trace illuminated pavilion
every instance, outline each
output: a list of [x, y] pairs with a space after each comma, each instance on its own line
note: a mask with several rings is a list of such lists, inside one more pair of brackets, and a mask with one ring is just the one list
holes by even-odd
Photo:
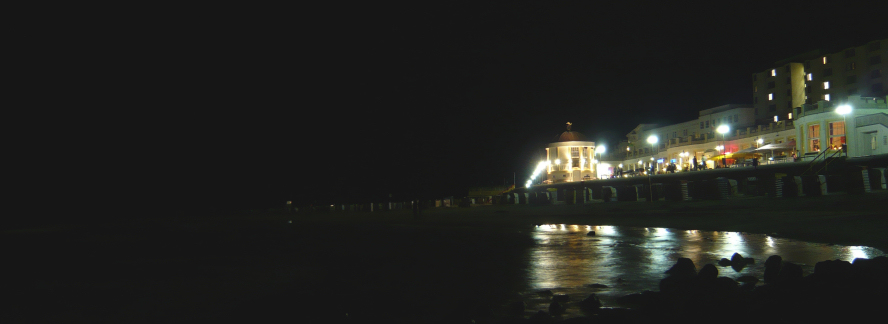
[[567, 126], [567, 130], [556, 137], [554, 142], [549, 144], [546, 149], [547, 183], [555, 183], [579, 181], [594, 179], [597, 175], [594, 170], [593, 160], [595, 147], [595, 143], [586, 140], [584, 135], [571, 129], [572, 124], [568, 121]]

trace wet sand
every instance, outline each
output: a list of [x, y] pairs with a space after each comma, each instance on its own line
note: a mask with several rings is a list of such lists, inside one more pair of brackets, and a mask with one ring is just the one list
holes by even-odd
[[463, 225], [469, 226], [473, 224], [500, 225], [521, 227], [537, 224], [563, 224], [674, 228], [678, 229], [747, 232], [821, 243], [871, 246], [888, 253], [888, 191], [880, 190], [864, 195], [834, 194], [818, 197], [775, 198], [739, 196], [728, 200], [682, 202], [661, 200], [653, 203], [643, 202], [597, 202], [580, 205], [481, 205], [465, 208], [454, 207], [425, 209], [417, 220], [408, 210], [391, 211], [372, 213], [319, 213], [286, 218], [309, 223], [368, 222]]

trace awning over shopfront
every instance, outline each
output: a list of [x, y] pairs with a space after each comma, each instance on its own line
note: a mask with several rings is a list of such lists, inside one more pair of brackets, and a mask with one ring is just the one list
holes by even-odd
[[733, 153], [729, 153], [725, 155], [720, 155], [712, 157], [711, 160], [718, 161], [725, 158], [730, 159], [744, 159], [757, 157], [761, 157], [762, 155], [761, 153], [749, 152], [735, 152]]
[[795, 141], [790, 141], [788, 142], [775, 144], [771, 144], [765, 145], [755, 150], [756, 151], [791, 151], [795, 149]]

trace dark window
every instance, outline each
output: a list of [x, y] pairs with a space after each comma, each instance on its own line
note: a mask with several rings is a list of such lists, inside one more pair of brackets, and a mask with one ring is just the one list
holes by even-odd
[[683, 136], [687, 136], [687, 129], [686, 129], [684, 130], [683, 131]]
[[845, 53], [844, 53], [846, 58], [853, 57], [855, 54], [855, 50], [853, 48], [845, 51]]
[[755, 98], [754, 96], [754, 103], [758, 104], [757, 103], [757, 101], [758, 101], [756, 96]]
[[700, 122], [700, 129], [704, 129], [704, 123], [702, 122]]
[[874, 57], [870, 57], [869, 62], [870, 65], [873, 65], [881, 63], [881, 57], [879, 56], [872, 56]]
[[769, 111], [772, 112], [776, 111], [776, 104], [771, 104], [773, 105], [769, 105]]
[[875, 69], [877, 70], [873, 70], [870, 74], [871, 79], [872, 78], [876, 78], [881, 77], [881, 70], [879, 69]]
[[768, 89], [772, 89], [775, 88], [775, 82], [771, 81], [772, 82], [768, 82]]
[[847, 71], [854, 70], [856, 68], [856, 64], [853, 62], [851, 62], [846, 64], [845, 69]]
[[786, 94], [788, 95], [786, 96], [791, 96], [791, 89], [787, 89]]
[[709, 121], [705, 121], [705, 124], [706, 128], [709, 128]]
[[848, 76], [846, 79], [846, 84], [852, 84], [856, 82], [856, 76]]
[[787, 109], [792, 109], [792, 102], [788, 102], [786, 103]]
[[791, 84], [791, 79], [792, 78], [788, 77], [786, 79], [786, 84]]
[[879, 50], [880, 48], [880, 42], [877, 41], [870, 44], [869, 45], [868, 49], [871, 51]]
[[754, 108], [754, 114], [757, 115], [758, 115], [758, 108]]
[[738, 114], [736, 114], [733, 116], [733, 120], [735, 123], [738, 122]]
[[754, 86], [754, 92], [757, 92], [757, 86]]
[[828, 68], [823, 70], [824, 77], [831, 76], [832, 74], [832, 68]]
[[805, 90], [806, 94], [810, 94], [811, 92], [811, 87], [806, 87]]
[[753, 77], [753, 81], [757, 81], [757, 74], [754, 74]]

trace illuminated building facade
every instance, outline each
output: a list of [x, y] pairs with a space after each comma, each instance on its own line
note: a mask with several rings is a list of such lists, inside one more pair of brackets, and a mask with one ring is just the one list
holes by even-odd
[[585, 136], [578, 132], [571, 130], [571, 123], [567, 122], [567, 130], [556, 137], [554, 142], [549, 144], [546, 149], [546, 169], [547, 175], [545, 183], [556, 183], [589, 180], [597, 178], [598, 174], [595, 169], [599, 165], [598, 161], [594, 159], [595, 143], [587, 140]]
[[766, 123], [772, 120], [777, 121], [793, 118], [792, 112], [804, 104], [815, 104], [820, 101], [840, 101], [854, 95], [865, 97], [884, 97], [888, 88], [888, 39], [872, 41], [861, 46], [848, 48], [832, 53], [817, 51], [808, 52], [776, 63], [774, 67], [752, 74], [754, 114], [758, 123]]
[[[794, 110], [798, 118], [795, 122], [797, 136], [800, 140], [795, 144], [801, 158], [810, 159], [815, 157], [820, 153], [829, 154], [841, 149], [842, 144], [847, 144], [847, 156], [854, 157], [881, 154], [888, 154], [888, 96], [880, 98], [872, 97], [851, 96], [847, 100], [837, 101], [828, 101], [822, 100], [815, 104], [806, 104]], [[839, 107], [847, 108], [843, 112]]]

